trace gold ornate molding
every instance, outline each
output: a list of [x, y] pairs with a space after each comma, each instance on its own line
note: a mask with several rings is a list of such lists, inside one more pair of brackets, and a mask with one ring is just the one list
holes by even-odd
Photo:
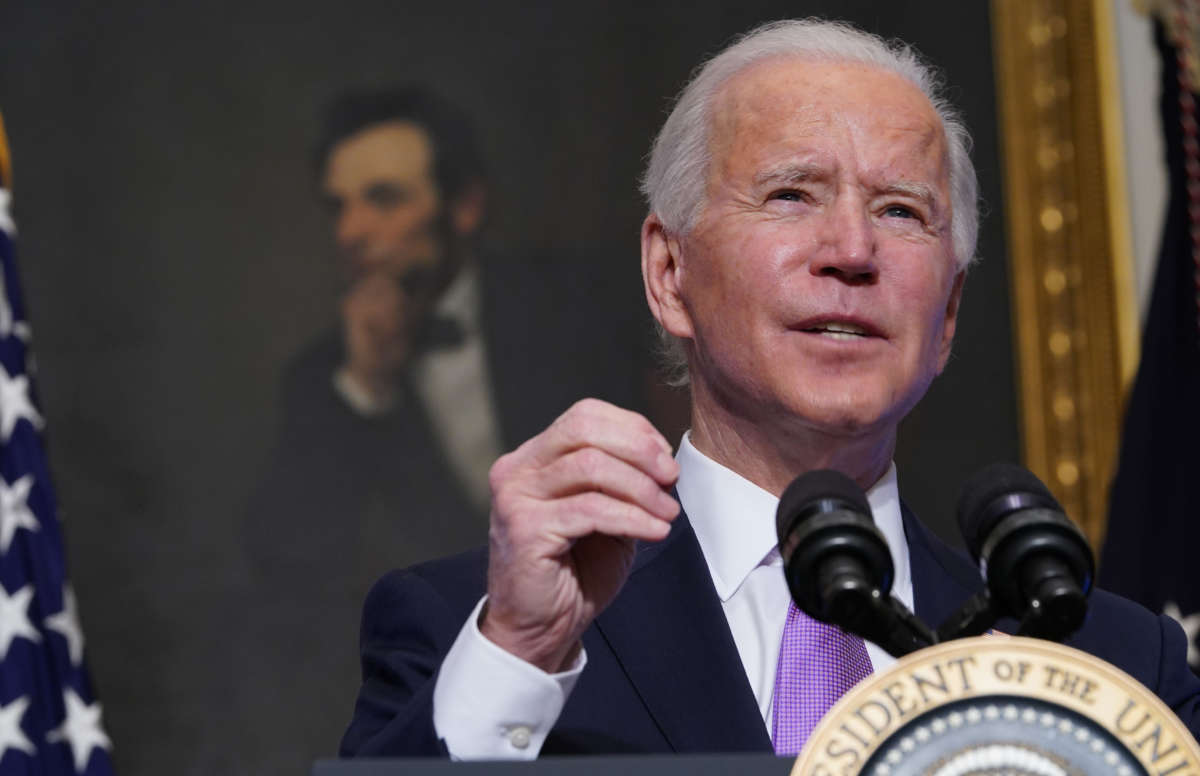
[[1137, 320], [1133, 286], [1115, 44], [1109, 0], [992, 0], [992, 21], [1004, 157], [1005, 199], [1024, 457], [1026, 465], [1048, 483], [1069, 514], [1080, 523], [1091, 542], [1098, 547], [1104, 533], [1110, 482], [1118, 448], [1124, 391], [1137, 367]]
[[12, 181], [12, 176], [11, 159], [6, 137], [2, 115], [0, 115], [0, 188], [11, 189]]

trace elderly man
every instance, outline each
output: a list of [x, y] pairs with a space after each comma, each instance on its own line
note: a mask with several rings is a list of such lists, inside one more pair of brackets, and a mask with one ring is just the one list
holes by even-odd
[[[933, 539], [899, 501], [893, 456], [897, 426], [947, 363], [976, 230], [975, 185], [964, 129], [935, 90], [936, 79], [911, 51], [839, 24], [809, 20], [760, 27], [711, 60], [687, 86], [655, 143], [644, 185], [652, 209], [642, 228], [642, 269], [649, 308], [678, 352], [683, 352], [692, 390], [692, 427], [672, 459], [669, 443], [643, 417], [597, 401], [583, 401], [493, 467], [490, 550], [385, 577], [368, 599], [363, 628], [364, 688], [343, 748], [346, 753], [527, 757], [546, 751], [797, 751], [814, 719], [796, 719], [791, 701], [817, 690], [805, 667], [823, 659], [836, 664], [835, 690], [815, 704], [826, 709], [839, 692], [891, 660], [874, 645], [808, 620], [790, 605], [775, 544], [773, 517], [778, 496], [797, 474], [824, 467], [841, 470], [866, 489], [876, 521], [889, 540], [897, 572], [896, 594], [928, 621], [941, 621], [980, 585], [971, 565]], [[1125, 668], [1161, 695], [1195, 731], [1200, 730], [1200, 686], [1187, 673], [1182, 635], [1171, 622], [1097, 591], [1089, 620], [1073, 643]]]

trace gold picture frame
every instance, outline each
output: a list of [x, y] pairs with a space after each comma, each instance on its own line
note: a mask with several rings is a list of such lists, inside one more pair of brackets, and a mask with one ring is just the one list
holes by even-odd
[[1136, 369], [1138, 354], [1137, 312], [1133, 280], [1115, 38], [1110, 0], [992, 0], [991, 10], [1002, 146], [1014, 340], [1024, 463], [1047, 484], [1097, 548], [1105, 532], [1109, 487], [1116, 463], [1126, 390]]
[[6, 136], [2, 114], [0, 114], [0, 188], [11, 189], [11, 159]]

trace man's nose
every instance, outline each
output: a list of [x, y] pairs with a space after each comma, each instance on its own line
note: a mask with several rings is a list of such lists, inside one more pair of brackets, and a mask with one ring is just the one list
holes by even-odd
[[850, 284], [864, 284], [874, 282], [878, 274], [875, 232], [871, 218], [864, 203], [855, 201], [852, 197], [839, 200], [829, 212], [825, 223], [821, 249], [812, 265], [813, 274], [834, 276]]
[[369, 229], [370, 215], [367, 208], [357, 203], [347, 202], [338, 214], [335, 230], [336, 239], [339, 245], [344, 248], [360, 245], [365, 239]]

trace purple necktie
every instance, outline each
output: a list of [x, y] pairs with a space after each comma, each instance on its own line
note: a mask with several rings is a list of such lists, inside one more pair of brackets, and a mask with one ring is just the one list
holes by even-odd
[[825, 713], [850, 689], [873, 672], [863, 639], [846, 633], [836, 626], [819, 622], [800, 611], [792, 601], [789, 606], [782, 638], [774, 691], [774, 709], [772, 735], [775, 752], [781, 755], [796, 755]]

